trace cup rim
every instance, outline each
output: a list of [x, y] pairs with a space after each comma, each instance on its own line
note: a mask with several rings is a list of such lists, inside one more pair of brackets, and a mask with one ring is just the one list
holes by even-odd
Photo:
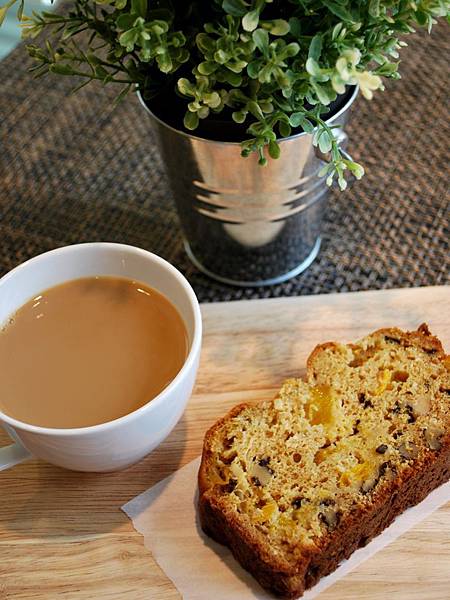
[[158, 264], [168, 271], [182, 286], [186, 293], [194, 313], [193, 336], [189, 352], [181, 369], [170, 383], [156, 396], [137, 409], [123, 416], [113, 420], [91, 426], [72, 428], [56, 428], [39, 426], [24, 422], [8, 415], [0, 409], [0, 420], [15, 428], [33, 433], [47, 435], [69, 436], [99, 433], [126, 423], [143, 413], [151, 406], [160, 406], [178, 383], [193, 367], [201, 346], [202, 332], [202, 320], [200, 308], [196, 295], [191, 285], [181, 272], [169, 262], [154, 253], [132, 245], [110, 242], [87, 242], [76, 244], [68, 245], [45, 252], [31, 258], [17, 266], [0, 278], [0, 285], [12, 278], [19, 272], [30, 265], [43, 259], [58, 254], [66, 254], [81, 249], [101, 248], [116, 251], [120, 250], [140, 255]]

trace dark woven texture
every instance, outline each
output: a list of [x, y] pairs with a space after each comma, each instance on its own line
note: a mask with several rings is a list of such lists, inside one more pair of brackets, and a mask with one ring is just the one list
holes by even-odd
[[202, 301], [298, 295], [344, 291], [443, 284], [450, 282], [448, 168], [449, 139], [447, 94], [448, 88], [448, 26], [439, 24], [430, 38], [422, 32], [409, 39], [409, 48], [403, 49], [402, 81], [389, 82], [385, 93], [377, 93], [372, 103], [360, 98], [355, 104], [349, 129], [349, 150], [366, 168], [366, 177], [344, 193], [332, 192], [323, 233], [321, 255], [306, 272], [286, 283], [266, 288], [237, 288], [216, 283], [195, 270], [185, 255], [174, 205], [152, 132], [143, 110], [132, 95], [118, 107], [111, 105], [114, 91], [91, 84], [74, 95], [69, 95], [73, 81], [52, 75], [36, 81], [26, 72], [30, 62], [21, 46], [0, 63], [0, 275], [32, 256], [62, 245], [97, 240], [122, 242], [139, 246], [163, 256], [185, 273]]

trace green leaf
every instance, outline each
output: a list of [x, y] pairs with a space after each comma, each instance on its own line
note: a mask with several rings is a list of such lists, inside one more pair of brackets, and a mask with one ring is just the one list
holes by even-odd
[[363, 166], [358, 163], [351, 161], [347, 161], [346, 159], [345, 163], [350, 171], [351, 171], [357, 180], [361, 179], [364, 175], [365, 172]]
[[227, 13], [233, 16], [241, 17], [246, 13], [248, 8], [248, 4], [243, 0], [223, 0], [222, 5], [223, 10]]
[[[159, 20], [154, 20], [146, 25], [145, 30], [150, 29], [149, 30], [157, 35], [161, 35], [168, 32], [169, 27], [167, 22]], [[136, 21], [136, 25], [139, 21], [140, 26], [145, 26], [145, 21], [142, 17], [138, 17]]]
[[[61, 16], [57, 14], [51, 12], [45, 11], [43, 11], [40, 13], [43, 18], [44, 16], [46, 20], [56, 20], [60, 19]], [[34, 11], [33, 12], [33, 16], [35, 17], [39, 14]]]
[[332, 141], [329, 134], [327, 130], [322, 130], [318, 138], [318, 145], [321, 152], [325, 154], [331, 151], [332, 145]]
[[173, 67], [173, 63], [169, 53], [167, 52], [166, 52], [162, 54], [158, 54], [156, 58], [156, 61], [161, 72], [165, 73], [169, 73], [172, 71]]
[[322, 50], [322, 35], [320, 34], [316, 34], [313, 38], [311, 42], [309, 47], [308, 58], [313, 60], [317, 62], [319, 60]]
[[291, 134], [291, 128], [289, 124], [283, 121], [282, 120], [279, 124], [279, 131], [281, 136], [284, 137], [289, 137]]
[[212, 108], [217, 108], [221, 103], [221, 99], [220, 95], [216, 92], [215, 91], [210, 93], [203, 95], [203, 102]]
[[319, 101], [320, 102], [324, 105], [328, 105], [330, 103], [331, 99], [325, 87], [320, 85], [315, 82], [312, 82], [311, 84], [316, 94]]
[[[343, 29], [343, 24], [344, 23], [340, 22], [333, 28], [332, 35], [332, 40], [335, 41], [338, 37]], [[344, 30], [345, 32], [345, 27]]]
[[231, 57], [231, 55], [227, 52], [223, 50], [218, 50], [218, 51], [214, 53], [214, 60], [215, 60], [220, 64], [226, 64], [226, 63]]
[[379, 17], [380, 13], [380, 0], [370, 0], [369, 7], [368, 11], [371, 16], [375, 18]]
[[300, 112], [296, 112], [291, 114], [289, 121], [290, 125], [295, 128], [300, 127], [307, 133], [311, 133], [314, 131], [314, 127], [312, 123], [307, 119], [304, 113]]
[[339, 5], [336, 1], [330, 0], [322, 0], [323, 4], [334, 14], [345, 22], [353, 22], [353, 17], [343, 6]]
[[268, 65], [263, 66], [259, 72], [258, 77], [259, 82], [262, 83], [270, 83], [272, 77], [273, 67], [271, 64], [266, 64]]
[[49, 66], [49, 69], [51, 72], [59, 75], [70, 76], [74, 74], [73, 68], [68, 65], [63, 64], [59, 63], [54, 63]]
[[273, 20], [262, 23], [262, 27], [267, 28], [272, 35], [279, 36], [285, 36], [290, 30], [290, 25], [286, 20], [282, 19], [275, 19]]
[[24, 0], [21, 0], [17, 12], [17, 19], [20, 21], [22, 21], [23, 16], [24, 4]]
[[227, 68], [235, 73], [240, 74], [242, 71], [247, 65], [248, 64], [244, 61], [234, 60], [236, 61], [228, 61], [226, 65]]
[[344, 94], [346, 89], [346, 85], [344, 81], [342, 79], [339, 74], [333, 74], [331, 81], [333, 88], [338, 94]]
[[4, 5], [6, 6], [0, 7], [0, 26], [2, 25], [6, 17], [7, 12], [9, 7], [7, 6], [9, 5]]
[[332, 163], [326, 163], [320, 170], [318, 174], [319, 177], [323, 177], [328, 174], [328, 173], [331, 169], [332, 171], [334, 167]]
[[[9, 0], [4, 6], [0, 7], [0, 25], [2, 24], [5, 19], [8, 10], [14, 5], [17, 0]], [[23, 2], [21, 2], [21, 4], [18, 10], [18, 12], [22, 9], [23, 11]]]
[[259, 10], [253, 10], [253, 11], [246, 13], [242, 19], [242, 25], [244, 30], [250, 32], [254, 31], [257, 27], [259, 22]]
[[289, 122], [291, 126], [295, 128], [300, 126], [303, 121], [304, 121], [305, 117], [304, 113], [299, 112], [295, 112], [294, 114], [293, 112], [289, 118]]
[[313, 133], [314, 129], [315, 129], [313, 124], [307, 119], [305, 117], [305, 119], [302, 123], [302, 127], [305, 132], [310, 134]]
[[338, 182], [340, 190], [344, 192], [347, 187], [347, 181], [346, 181], [344, 176], [343, 173], [338, 173]]
[[287, 88], [290, 89], [291, 85], [291, 81], [289, 77], [282, 69], [278, 68], [277, 67], [274, 71], [275, 75], [275, 78], [278, 84], [283, 90]]
[[133, 25], [135, 20], [135, 16], [127, 13], [126, 13], [119, 15], [117, 19], [116, 20], [116, 24], [118, 28], [122, 30], [126, 30], [131, 29]]
[[265, 55], [267, 55], [269, 51], [269, 35], [267, 31], [260, 28], [252, 33], [252, 38], [258, 49]]
[[428, 22], [428, 16], [426, 12], [422, 10], [417, 10], [415, 14], [416, 19], [418, 24], [422, 26], [425, 26]]
[[283, 56], [286, 58], [295, 56], [299, 53], [300, 49], [300, 45], [295, 42], [292, 42], [286, 46], [282, 52]]
[[259, 71], [261, 67], [262, 63], [261, 59], [260, 59], [253, 61], [247, 65], [247, 72], [250, 78], [255, 79], [259, 78], [258, 77]]
[[397, 73], [398, 67], [398, 63], [393, 63], [387, 62], [385, 63], [384, 63], [373, 72], [376, 74], [382, 76], [391, 77], [395, 74]]
[[191, 130], [193, 130], [197, 128], [199, 122], [199, 118], [197, 114], [193, 112], [187, 111], [184, 117], [183, 123], [186, 129]]
[[205, 106], [202, 106], [197, 112], [196, 114], [198, 115], [199, 119], [204, 119], [208, 117], [210, 112], [209, 107]]
[[273, 159], [277, 159], [279, 158], [281, 153], [279, 144], [275, 141], [271, 140], [269, 143], [268, 149], [270, 157]]
[[241, 75], [228, 70], [223, 73], [222, 74], [223, 80], [228, 83], [232, 86], [234, 87], [238, 87], [241, 85], [243, 80], [242, 75]]
[[247, 107], [248, 109], [252, 114], [256, 118], [260, 120], [264, 119], [264, 116], [259, 106], [256, 102], [252, 100], [253, 101], [249, 101]]
[[245, 111], [236, 111], [232, 113], [232, 118], [236, 123], [241, 124], [245, 121], [247, 114]]
[[296, 17], [291, 17], [289, 20], [289, 25], [291, 34], [295, 37], [300, 37], [302, 34], [302, 25], [300, 19]]
[[134, 28], [129, 30], [122, 33], [119, 37], [119, 44], [125, 47], [130, 51], [133, 50], [133, 49], [138, 37], [138, 33]]
[[114, 105], [116, 105], [120, 103], [126, 96], [130, 91], [131, 89], [131, 85], [126, 85], [116, 97], [114, 100]]
[[205, 33], [199, 33], [196, 37], [196, 43], [200, 51], [205, 54], [209, 52], [214, 52], [216, 45], [214, 41]]
[[97, 65], [94, 70], [96, 76], [102, 78], [103, 78], [107, 77], [108, 74], [106, 70], [101, 65]]
[[197, 66], [199, 73], [207, 76], [215, 72], [219, 67], [219, 66], [216, 62], [210, 61], [206, 61], [201, 63]]
[[195, 89], [194, 85], [187, 79], [185, 78], [180, 78], [177, 83], [178, 90], [179, 90], [181, 94], [188, 96], [195, 96]]
[[139, 16], [144, 18], [146, 17], [147, 7], [147, 0], [131, 0], [131, 11]]
[[312, 58], [308, 58], [306, 62], [306, 70], [310, 75], [315, 76], [320, 76], [321, 74], [321, 70], [317, 62]]

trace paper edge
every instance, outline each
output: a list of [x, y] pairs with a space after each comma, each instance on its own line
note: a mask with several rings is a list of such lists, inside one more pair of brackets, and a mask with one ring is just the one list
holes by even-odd
[[[315, 586], [306, 590], [300, 598], [302, 600], [313, 600], [336, 583], [344, 578], [362, 564], [378, 553], [412, 529], [450, 501], [450, 480], [433, 489], [419, 504], [410, 507], [397, 516], [392, 523], [368, 543], [365, 547], [356, 549], [347, 560], [343, 560], [333, 572], [319, 580]], [[195, 464], [200, 465], [201, 455], [200, 455], [170, 475], [163, 479], [122, 506], [120, 508], [131, 521], [134, 528], [143, 537], [145, 542], [146, 534], [137, 527], [134, 519], [140, 515], [131, 516], [130, 513], [133, 505], [138, 503], [151, 494], [157, 493], [159, 489], [165, 487], [183, 471], [194, 468]], [[154, 555], [151, 544], [145, 546], [151, 553], [155, 561], [183, 598], [188, 600], [183, 591], [178, 588], [169, 573], [163, 568]], [[143, 510], [149, 510], [148, 505]], [[205, 539], [210, 539], [204, 533]], [[266, 591], [261, 588], [261, 592]]]

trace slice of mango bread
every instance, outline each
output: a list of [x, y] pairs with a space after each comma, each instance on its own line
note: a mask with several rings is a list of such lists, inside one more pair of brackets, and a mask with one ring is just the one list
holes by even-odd
[[439, 340], [431, 334], [425, 324], [416, 331], [404, 332], [395, 328], [376, 331], [355, 344], [326, 343], [315, 348], [308, 360], [306, 381], [295, 379], [286, 381], [275, 399], [255, 405], [240, 404], [212, 427], [206, 434], [199, 476], [199, 513], [203, 529], [216, 540], [229, 546], [237, 560], [266, 588], [283, 597], [296, 597], [336, 568], [341, 561], [384, 529], [400, 512], [422, 500], [429, 492], [449, 478], [450, 462], [450, 356], [446, 356]]

